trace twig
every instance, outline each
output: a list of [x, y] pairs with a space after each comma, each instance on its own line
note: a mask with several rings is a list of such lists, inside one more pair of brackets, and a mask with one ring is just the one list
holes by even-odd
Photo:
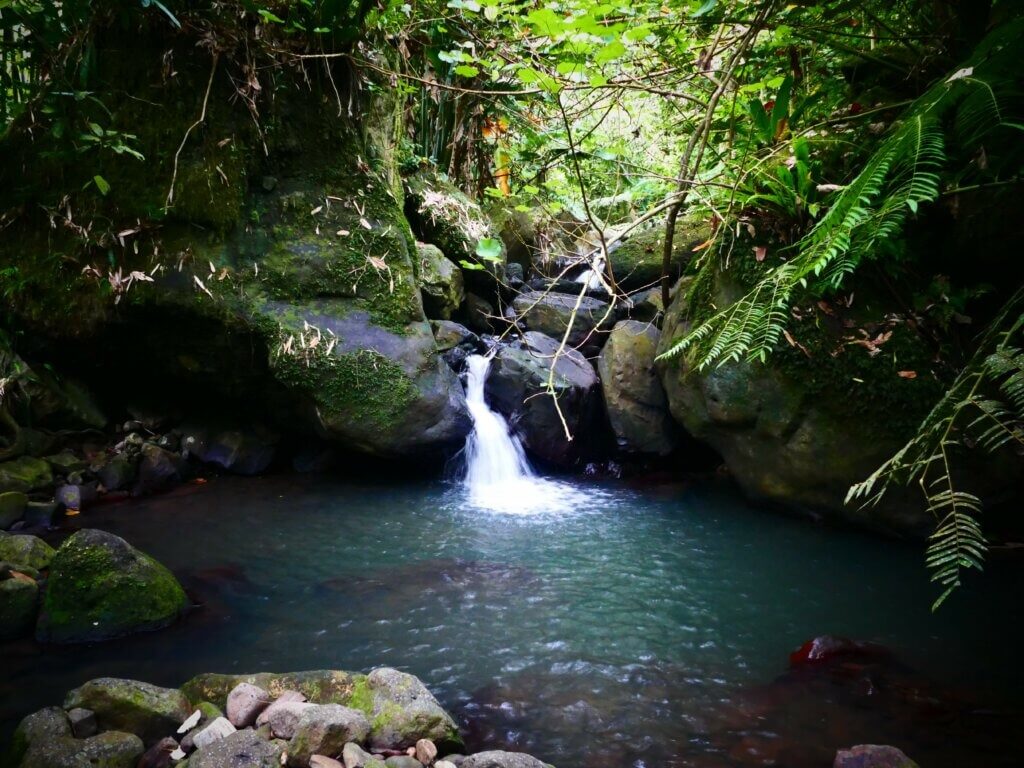
[[199, 118], [188, 128], [174, 156], [172, 178], [164, 209], [164, 214], [168, 211], [173, 201], [175, 184], [177, 179], [180, 156], [192, 131], [206, 121], [208, 103], [219, 58], [219, 54], [215, 52], [213, 56], [212, 64]]

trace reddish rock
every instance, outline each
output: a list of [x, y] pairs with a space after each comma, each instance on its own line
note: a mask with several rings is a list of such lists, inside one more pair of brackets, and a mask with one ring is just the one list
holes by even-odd
[[851, 658], [872, 659], [883, 658], [890, 655], [887, 649], [876, 644], [859, 641], [855, 641], [845, 638], [828, 635], [822, 635], [806, 642], [790, 654], [790, 666], [795, 668], [808, 664], [829, 662], [840, 658], [847, 659]]
[[894, 747], [885, 745], [858, 745], [845, 750], [839, 750], [836, 755], [833, 768], [919, 768], [917, 764], [900, 750]]

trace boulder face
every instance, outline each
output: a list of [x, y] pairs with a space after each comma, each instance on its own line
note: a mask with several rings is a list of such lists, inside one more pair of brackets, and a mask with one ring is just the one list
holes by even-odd
[[[902, 378], [897, 374], [894, 351], [899, 350], [899, 367], [927, 369], [932, 354], [906, 330], [906, 339], [894, 334], [885, 353], [872, 358], [861, 348], [844, 344], [842, 320], [832, 317], [824, 318], [840, 325], [837, 337], [819, 329], [813, 315], [808, 322], [789, 329], [802, 348], [785, 346], [775, 351], [764, 364], [742, 361], [695, 370], [685, 354], [657, 363], [672, 416], [689, 434], [716, 450], [739, 485], [752, 497], [776, 502], [796, 511], [825, 514], [889, 533], [920, 535], [930, 530], [935, 522], [922, 504], [895, 491], [874, 508], [844, 504], [849, 487], [866, 478], [904, 444], [933, 400], [935, 383], [926, 377]], [[667, 311], [657, 353], [667, 351], [687, 328], [687, 294], [681, 290]], [[739, 288], [719, 273], [712, 288], [716, 306], [725, 307], [739, 295]], [[868, 298], [858, 297], [867, 312]]]
[[[505, 416], [531, 453], [556, 466], [570, 467], [604, 449], [607, 435], [598, 376], [588, 361], [576, 350], [567, 347], [554, 359], [560, 343], [554, 339], [537, 332], [527, 332], [522, 339], [502, 347], [493, 359], [484, 390], [492, 407]], [[552, 368], [554, 364], [553, 391], [558, 400], [558, 409], [549, 394], [545, 394]], [[572, 442], [567, 439], [559, 413], [559, 408], [573, 437]]]
[[86, 529], [74, 534], [60, 547], [52, 562], [48, 586], [36, 632], [38, 640], [54, 642], [81, 642], [105, 639], [163, 627], [175, 621], [188, 606], [188, 599], [175, 578], [166, 568], [149, 556], [133, 548], [121, 538], [102, 531]]
[[94, 712], [100, 729], [125, 731], [136, 734], [149, 744], [173, 733], [192, 712], [186, 697], [179, 690], [163, 688], [139, 681], [111, 678], [99, 678], [88, 682], [80, 687], [69, 692], [64, 702], [64, 709], [81, 708]]
[[631, 320], [616, 323], [599, 357], [597, 366], [609, 420], [620, 449], [631, 452], [665, 455], [671, 452], [675, 446], [674, 425], [668, 410], [668, 403], [655, 367], [655, 358], [660, 332], [652, 324]]
[[428, 318], [439, 320], [449, 320], [462, 303], [465, 296], [463, 277], [461, 269], [446, 257], [444, 253], [436, 246], [424, 243], [417, 243], [416, 248], [419, 265], [419, 283], [425, 311]]
[[[612, 247], [609, 257], [616, 282], [622, 289], [633, 290], [654, 286], [660, 279], [662, 268], [664, 240], [664, 226], [657, 226], [633, 233], [624, 241]], [[677, 280], [693, 254], [693, 249], [711, 238], [709, 222], [691, 217], [677, 220], [669, 276], [671, 281]]]
[[530, 291], [516, 297], [512, 305], [522, 323], [530, 330], [561, 340], [571, 322], [572, 327], [568, 339], [569, 346], [588, 355], [596, 353], [604, 342], [607, 333], [615, 323], [614, 313], [609, 311], [609, 303], [587, 296], [581, 299], [576, 295], [562, 293]]

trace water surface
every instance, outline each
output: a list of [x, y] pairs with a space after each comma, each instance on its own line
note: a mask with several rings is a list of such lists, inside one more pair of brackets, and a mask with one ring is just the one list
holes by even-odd
[[[897, 744], [927, 768], [1021, 765], [1016, 741], [1023, 721], [1014, 707], [1024, 676], [1017, 661], [1024, 636], [1014, 602], [1023, 584], [1019, 569], [995, 560], [985, 579], [933, 616], [920, 548], [846, 531], [829, 530], [753, 508], [724, 486], [552, 483], [540, 489], [552, 502], [540, 514], [507, 514], [475, 508], [459, 487], [442, 484], [358, 484], [303, 475], [248, 479], [220, 478], [161, 497], [98, 508], [75, 519], [75, 525], [112, 530], [168, 565], [203, 606], [172, 629], [104, 644], [57, 649], [24, 642], [1, 648], [0, 715], [6, 729], [28, 711], [59, 701], [65, 691], [92, 677], [110, 674], [177, 686], [199, 671], [250, 672], [330, 668], [358, 670], [389, 664], [417, 674], [461, 721], [472, 747], [497, 746], [526, 750], [563, 768], [647, 766], [828, 766], [837, 746], [865, 742]], [[804, 640], [826, 632], [876, 642], [893, 649], [893, 660], [860, 660], [815, 672], [787, 673], [788, 654]]]

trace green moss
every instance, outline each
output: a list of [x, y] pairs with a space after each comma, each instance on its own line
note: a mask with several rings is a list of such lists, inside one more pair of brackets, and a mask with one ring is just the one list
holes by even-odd
[[368, 718], [373, 716], [374, 703], [373, 694], [368, 682], [368, 677], [364, 675], [360, 675], [354, 681], [350, 697], [346, 706], [362, 711]]

